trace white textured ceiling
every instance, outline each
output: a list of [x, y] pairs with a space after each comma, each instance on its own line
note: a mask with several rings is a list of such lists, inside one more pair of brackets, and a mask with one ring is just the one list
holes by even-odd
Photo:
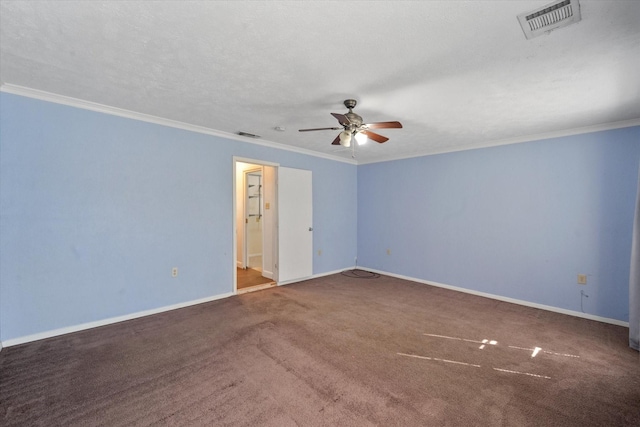
[[330, 144], [339, 131], [297, 132], [298, 128], [332, 127], [338, 123], [329, 113], [345, 113], [344, 98], [359, 100], [355, 111], [367, 122], [400, 120], [405, 128], [377, 131], [391, 139], [383, 145], [371, 141], [358, 149], [357, 158], [361, 163], [512, 142], [535, 136], [640, 119], [640, 1], [581, 1], [582, 22], [527, 41], [515, 16], [550, 3], [542, 1], [188, 1], [0, 1], [0, 82], [8, 86], [21, 86], [235, 134], [238, 130], [260, 135], [265, 143], [275, 142], [349, 159], [352, 152]]

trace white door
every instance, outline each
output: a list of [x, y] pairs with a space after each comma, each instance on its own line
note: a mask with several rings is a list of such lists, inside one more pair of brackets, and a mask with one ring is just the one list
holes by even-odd
[[312, 171], [279, 167], [278, 174], [278, 283], [283, 284], [303, 279], [312, 275], [313, 268], [312, 197]]

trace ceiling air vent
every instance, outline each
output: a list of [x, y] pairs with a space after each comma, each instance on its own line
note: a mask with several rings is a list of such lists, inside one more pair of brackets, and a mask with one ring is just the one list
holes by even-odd
[[239, 130], [238, 135], [247, 137], [252, 138], [262, 138], [258, 135], [242, 131], [240, 131]]
[[565, 0], [563, 1], [557, 1], [535, 10], [518, 15], [518, 19], [523, 30], [526, 38], [530, 39], [552, 30], [566, 26], [581, 20], [580, 7], [578, 0]]

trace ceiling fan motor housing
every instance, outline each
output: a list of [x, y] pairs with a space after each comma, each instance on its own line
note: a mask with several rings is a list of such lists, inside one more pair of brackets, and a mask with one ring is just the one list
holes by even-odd
[[348, 99], [344, 101], [344, 105], [349, 109], [349, 112], [343, 115], [349, 120], [349, 123], [344, 123], [345, 130], [349, 130], [349, 131], [353, 132], [357, 131], [360, 126], [362, 125], [363, 121], [362, 117], [357, 114], [352, 112], [352, 109], [357, 105], [357, 101], [353, 99]]
[[346, 116], [349, 121], [348, 127], [353, 127], [357, 128], [361, 126], [362, 124], [362, 117], [354, 113], [350, 112], [344, 115]]

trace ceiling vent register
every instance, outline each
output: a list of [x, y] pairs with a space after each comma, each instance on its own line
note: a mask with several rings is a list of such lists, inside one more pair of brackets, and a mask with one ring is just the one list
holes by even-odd
[[579, 0], [565, 0], [563, 1], [557, 1], [535, 10], [518, 15], [518, 20], [527, 39], [530, 39], [551, 31], [580, 21], [581, 19]]

